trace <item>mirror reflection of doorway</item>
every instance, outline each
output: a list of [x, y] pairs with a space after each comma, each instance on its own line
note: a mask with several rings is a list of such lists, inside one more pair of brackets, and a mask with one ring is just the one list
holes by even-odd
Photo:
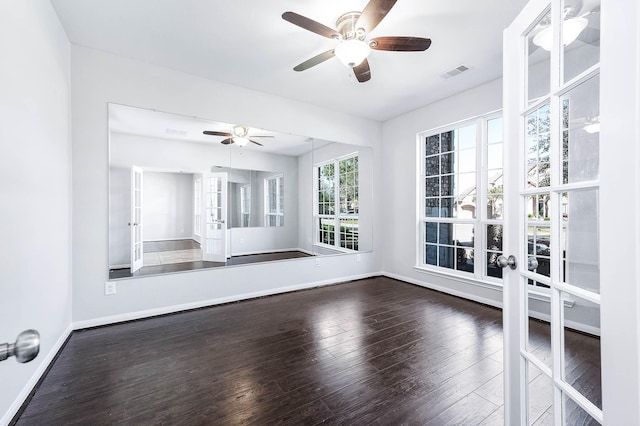
[[150, 266], [165, 265], [178, 263], [202, 261], [201, 244], [192, 239], [182, 239], [179, 240], [145, 241], [143, 245], [144, 249], [144, 259], [143, 266]]

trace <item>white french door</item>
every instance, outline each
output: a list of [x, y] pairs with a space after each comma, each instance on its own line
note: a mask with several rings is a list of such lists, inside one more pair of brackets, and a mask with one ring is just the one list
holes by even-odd
[[202, 240], [202, 257], [204, 261], [221, 262], [226, 262], [227, 216], [227, 182], [228, 178], [226, 173], [211, 173], [203, 175], [203, 189], [204, 193], [203, 198], [205, 202], [204, 225], [204, 234]]
[[[599, 147], [600, 65], [600, 0], [531, 0], [504, 33], [505, 216], [504, 250], [512, 259], [504, 258], [505, 424], [514, 425], [552, 424], [558, 425], [603, 423], [602, 392], [600, 382], [600, 345], [590, 351], [588, 362], [582, 357], [572, 327], [597, 335], [600, 329]], [[549, 325], [531, 322], [531, 316], [549, 320]], [[582, 380], [588, 375], [590, 379], [588, 387]]]
[[143, 240], [142, 213], [143, 191], [143, 169], [132, 165], [131, 172], [131, 210], [129, 226], [130, 226], [131, 256], [131, 272], [132, 274], [138, 270], [143, 266]]
[[201, 243], [202, 230], [203, 226], [202, 219], [203, 215], [202, 206], [202, 178], [199, 174], [194, 177], [194, 192], [193, 196], [194, 204], [194, 222], [193, 237], [197, 242]]

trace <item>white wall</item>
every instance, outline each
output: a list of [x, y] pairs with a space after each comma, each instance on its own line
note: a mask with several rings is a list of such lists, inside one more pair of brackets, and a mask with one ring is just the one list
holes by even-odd
[[143, 241], [155, 241], [181, 239], [190, 239], [193, 234], [193, 174], [186, 173], [144, 172], [143, 177], [143, 207], [142, 211], [143, 223]]
[[0, 271], [0, 342], [13, 342], [21, 330], [35, 328], [41, 333], [41, 353], [29, 364], [18, 364], [13, 358], [0, 363], [0, 424], [7, 424], [13, 416], [70, 331], [71, 317], [71, 173], [69, 88], [70, 84], [70, 46], [49, 1], [0, 1], [0, 51], [3, 55], [0, 70], [0, 192], [2, 199], [0, 214], [0, 257], [2, 261]]
[[117, 295], [104, 297], [104, 284], [108, 276], [108, 168], [107, 103], [111, 102], [227, 122], [241, 122], [256, 127], [379, 148], [381, 127], [379, 123], [285, 99], [204, 79], [85, 48], [73, 46], [71, 54], [73, 130], [73, 211], [74, 225], [73, 254], [73, 320], [81, 325], [169, 310], [182, 306], [192, 306], [214, 300], [241, 298], [245, 295], [265, 293], [372, 273], [380, 270], [377, 253], [362, 255], [359, 263], [354, 256], [341, 256], [325, 260], [316, 268], [312, 259], [195, 271], [184, 274], [175, 274], [118, 281]]
[[493, 81], [390, 120], [383, 124], [383, 141], [382, 150], [384, 177], [381, 190], [375, 193], [384, 194], [383, 223], [381, 230], [381, 237], [384, 241], [383, 263], [385, 272], [410, 282], [429, 286], [496, 305], [502, 303], [502, 291], [494, 286], [477, 286], [458, 279], [453, 279], [439, 275], [416, 270], [416, 241], [419, 237], [417, 217], [418, 148], [416, 138], [417, 133], [502, 109], [502, 79]]

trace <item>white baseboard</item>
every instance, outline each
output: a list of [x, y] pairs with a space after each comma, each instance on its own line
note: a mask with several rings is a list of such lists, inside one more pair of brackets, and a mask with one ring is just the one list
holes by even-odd
[[131, 264], [130, 263], [128, 264], [110, 265], [109, 267], [110, 271], [112, 269], [123, 269], [130, 268]]
[[282, 249], [275, 249], [261, 250], [251, 251], [237, 252], [233, 252], [232, 251], [231, 256], [239, 256], [250, 255], [261, 254], [278, 253], [283, 252], [298, 251], [302, 251], [298, 248], [284, 248]]
[[[422, 281], [417, 280], [407, 277], [387, 272], [383, 272], [382, 275], [441, 292], [501, 309], [503, 305], [501, 301], [492, 300], [440, 286], [435, 285]], [[571, 329], [575, 330], [596, 336], [600, 336], [600, 330], [599, 328], [569, 320], [565, 320], [565, 326]], [[550, 316], [542, 313], [530, 311], [530, 317], [547, 322], [550, 322]], [[549, 303], [549, 299], [539, 298], [535, 298], [538, 300]]]
[[502, 309], [502, 303], [498, 301], [485, 298], [449, 288], [436, 285], [397, 274], [387, 272], [383, 272], [383, 275], [392, 278], [430, 289], [480, 303]]
[[142, 242], [153, 242], [170, 241], [189, 240], [196, 240], [191, 236], [186, 236], [182, 237], [167, 238], [155, 239], [147, 239]]
[[0, 425], [8, 425], [26, 400], [27, 398], [52, 362], [62, 346], [70, 335], [73, 330], [72, 324], [69, 324], [47, 354], [41, 354], [38, 356], [44, 356], [39, 365], [25, 385], [9, 409], [0, 420]]
[[171, 306], [104, 317], [75, 322], [72, 325], [74, 330], [78, 330], [93, 327], [101, 326], [156, 316], [227, 303], [284, 293], [336, 284], [349, 281], [374, 277], [382, 275], [382, 272], [373, 272], [371, 273], [341, 277], [320, 281], [270, 289], [262, 291], [231, 296]]

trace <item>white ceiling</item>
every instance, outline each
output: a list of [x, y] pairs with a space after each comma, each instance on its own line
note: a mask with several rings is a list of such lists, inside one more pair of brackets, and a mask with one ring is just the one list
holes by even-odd
[[[109, 104], [109, 130], [112, 132], [164, 139], [187, 141], [209, 144], [217, 144], [228, 137], [222, 136], [204, 135], [203, 131], [231, 132], [234, 124], [206, 120], [196, 117], [186, 116], [116, 104]], [[250, 127], [248, 134], [252, 140], [262, 144], [262, 146], [250, 143], [241, 149], [245, 150], [291, 156], [299, 156], [332, 142], [297, 135], [288, 134]], [[255, 137], [258, 135], [267, 137]]]
[[[379, 121], [383, 121], [502, 76], [502, 33], [527, 0], [399, 0], [370, 36], [399, 35], [432, 38], [432, 46], [425, 52], [395, 52], [373, 51], [369, 58], [372, 80], [358, 84], [352, 72], [335, 58], [302, 72], [292, 71], [294, 66], [335, 46], [335, 41], [304, 30], [281, 19], [282, 12], [292, 11], [334, 28], [336, 19], [345, 12], [363, 9], [368, 0], [269, 0], [51, 0], [69, 39], [73, 43], [207, 78], [296, 100]], [[440, 75], [462, 64], [471, 67], [469, 71], [445, 81]]]

